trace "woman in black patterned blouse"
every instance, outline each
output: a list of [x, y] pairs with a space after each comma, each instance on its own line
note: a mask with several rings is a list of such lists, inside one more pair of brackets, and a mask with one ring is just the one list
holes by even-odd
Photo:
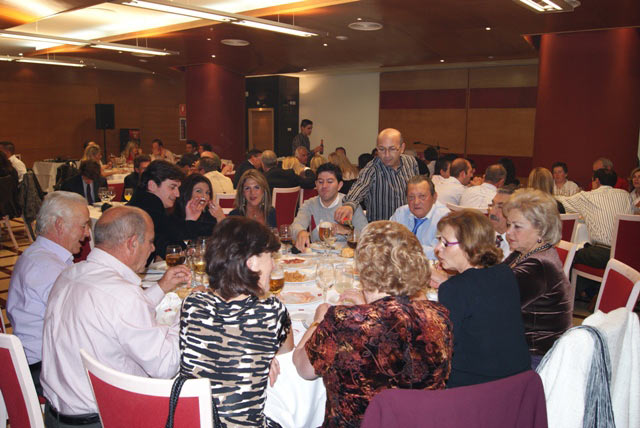
[[245, 217], [229, 217], [217, 225], [207, 245], [206, 260], [211, 292], [193, 293], [185, 299], [182, 307], [180, 336], [181, 360], [180, 373], [189, 378], [210, 378], [212, 395], [224, 427], [278, 427], [279, 425], [266, 417], [263, 412], [270, 367], [276, 354], [293, 350], [293, 340], [289, 315], [284, 305], [275, 297], [265, 298], [269, 290], [269, 279], [273, 264], [271, 253], [279, 248], [279, 241], [266, 226]]

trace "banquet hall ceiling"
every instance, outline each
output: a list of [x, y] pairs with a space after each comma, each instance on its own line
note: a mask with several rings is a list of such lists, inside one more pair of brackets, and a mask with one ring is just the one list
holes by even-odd
[[[161, 57], [144, 57], [93, 48], [35, 44], [28, 42], [0, 39], [0, 55], [48, 56], [59, 59], [82, 60], [88, 66], [168, 74], [192, 65], [213, 62], [237, 73], [251, 75], [335, 69], [378, 69], [446, 63], [532, 59], [537, 57], [536, 49], [523, 36], [529, 35], [640, 26], [640, 0], [585, 0], [571, 13], [537, 14], [511, 0], [308, 0], [277, 6], [263, 8], [264, 2], [219, 0], [178, 0], [183, 4], [209, 7], [296, 25], [317, 31], [320, 36], [303, 38], [229, 24], [188, 18], [116, 4], [93, 0], [0, 0], [0, 25], [2, 29], [86, 39], [95, 39], [176, 51], [180, 54]], [[378, 22], [384, 27], [377, 31], [355, 31], [347, 25], [358, 20]], [[243, 39], [251, 44], [243, 47], [232, 47], [219, 43], [223, 39]]]

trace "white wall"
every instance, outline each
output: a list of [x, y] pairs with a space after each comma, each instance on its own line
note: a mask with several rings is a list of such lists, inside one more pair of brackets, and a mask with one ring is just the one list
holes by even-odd
[[300, 97], [299, 114], [300, 120], [307, 118], [313, 121], [314, 125], [313, 131], [310, 137], [312, 148], [320, 144], [322, 138], [325, 146], [324, 154], [325, 157], [339, 146], [346, 147], [347, 155], [353, 164], [357, 164], [357, 157], [364, 152], [370, 152], [375, 147], [378, 130], [379, 108], [379, 73], [339, 74], [309, 74], [303, 73], [295, 75], [300, 78], [299, 85]]

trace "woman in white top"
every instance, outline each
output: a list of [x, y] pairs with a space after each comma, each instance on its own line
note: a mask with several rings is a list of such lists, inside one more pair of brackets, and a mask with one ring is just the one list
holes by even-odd
[[567, 179], [568, 173], [568, 168], [566, 162], [555, 162], [552, 166], [552, 172], [554, 181], [553, 192], [554, 196], [571, 196], [579, 192], [580, 190], [579, 186], [574, 182]]

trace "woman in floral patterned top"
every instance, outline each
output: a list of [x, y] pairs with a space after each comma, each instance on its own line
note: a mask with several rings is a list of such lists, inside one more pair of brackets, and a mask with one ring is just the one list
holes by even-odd
[[389, 388], [418, 389], [444, 389], [450, 371], [452, 351], [452, 329], [447, 309], [437, 303], [410, 298], [425, 290], [430, 278], [428, 263], [418, 239], [402, 225], [388, 221], [378, 221], [370, 224], [364, 229], [356, 251], [356, 263], [364, 289], [363, 293], [349, 293], [342, 296], [358, 303], [354, 306], [333, 306], [321, 305], [316, 312], [315, 320], [298, 345], [293, 357], [299, 374], [306, 379], [322, 378], [327, 391], [327, 399], [323, 427], [358, 427], [370, 401], [377, 392]]

